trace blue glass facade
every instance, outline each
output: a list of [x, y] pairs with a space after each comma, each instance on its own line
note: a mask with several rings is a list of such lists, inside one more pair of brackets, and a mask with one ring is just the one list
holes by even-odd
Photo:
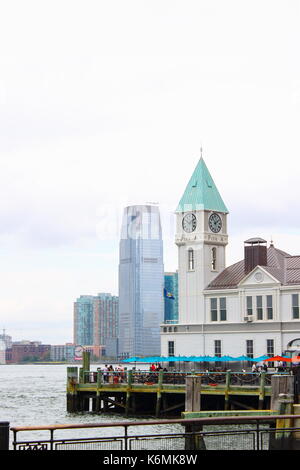
[[94, 297], [90, 295], [81, 295], [74, 304], [74, 343], [80, 345], [88, 345], [93, 344], [93, 303]]
[[173, 272], [171, 273], [165, 273], [164, 278], [164, 323], [178, 323], [178, 272]]
[[125, 207], [122, 223], [120, 246], [119, 279], [119, 355], [124, 357], [156, 355], [160, 355], [160, 325], [164, 319], [164, 305], [163, 296], [164, 280], [163, 257], [163, 245], [159, 210], [157, 206], [143, 205]]

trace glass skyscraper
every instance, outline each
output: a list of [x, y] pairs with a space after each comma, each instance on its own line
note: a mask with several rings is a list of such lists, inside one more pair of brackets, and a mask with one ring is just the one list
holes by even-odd
[[156, 355], [160, 355], [160, 325], [164, 319], [164, 303], [163, 296], [164, 282], [163, 247], [161, 226], [159, 210], [157, 206], [149, 205], [126, 206], [123, 215], [120, 244], [119, 277], [119, 355], [125, 357]]

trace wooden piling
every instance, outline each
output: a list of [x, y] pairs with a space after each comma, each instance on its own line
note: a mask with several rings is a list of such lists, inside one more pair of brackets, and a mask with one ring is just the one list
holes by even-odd
[[271, 383], [272, 394], [271, 397], [271, 409], [275, 410], [279, 410], [279, 398], [281, 394], [290, 396], [294, 397], [294, 376], [290, 375], [279, 375], [276, 374], [272, 376]]
[[132, 370], [129, 370], [127, 373], [127, 383], [126, 398], [125, 411], [125, 415], [128, 416], [131, 406], [131, 396], [132, 378]]
[[78, 373], [78, 368], [76, 367], [68, 367], [67, 370], [67, 411], [71, 413], [76, 412], [77, 410], [77, 402], [78, 398], [77, 395]]
[[158, 417], [160, 416], [161, 408], [161, 402], [162, 388], [163, 376], [163, 372], [164, 371], [160, 370], [158, 376], [158, 389], [156, 399], [156, 417]]
[[103, 379], [102, 373], [101, 370], [98, 370], [97, 373], [97, 386], [95, 404], [95, 412], [99, 413], [101, 410], [101, 387]]
[[201, 377], [199, 376], [187, 376], [186, 379], [186, 392], [185, 411], [200, 411], [201, 395]]
[[83, 369], [85, 372], [89, 372], [90, 370], [90, 352], [88, 351], [83, 351], [82, 361], [82, 365]]
[[264, 371], [262, 371], [260, 377], [260, 381], [259, 398], [259, 405], [258, 409], [261, 410], [263, 409], [263, 407], [265, 396], [265, 384], [266, 372]]
[[[294, 376], [274, 374], [271, 381], [272, 386], [271, 405], [271, 410], [277, 411], [280, 415], [293, 413], [294, 393]], [[292, 436], [290, 431], [288, 430], [292, 425], [292, 421], [289, 419], [286, 420], [282, 419], [276, 419], [276, 430], [270, 437], [270, 449], [282, 450], [290, 448]]]
[[[195, 412], [200, 411], [201, 405], [201, 376], [186, 376], [186, 391], [185, 412]], [[196, 425], [186, 425], [185, 428], [186, 435], [185, 442], [185, 450], [205, 450], [205, 444], [203, 438], [200, 433], [202, 430], [202, 426]]]
[[229, 410], [230, 408], [230, 403], [229, 394], [230, 388], [231, 372], [232, 371], [228, 370], [226, 372], [226, 377], [225, 390], [224, 394], [225, 398], [225, 407], [224, 405], [225, 410]]

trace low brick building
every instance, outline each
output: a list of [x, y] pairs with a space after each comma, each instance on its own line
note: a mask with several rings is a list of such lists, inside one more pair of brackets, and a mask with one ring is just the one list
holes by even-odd
[[11, 347], [6, 350], [6, 363], [15, 363], [36, 361], [43, 360], [49, 360], [50, 358], [51, 345], [47, 345], [37, 342], [33, 342], [25, 341], [27, 342], [13, 343]]

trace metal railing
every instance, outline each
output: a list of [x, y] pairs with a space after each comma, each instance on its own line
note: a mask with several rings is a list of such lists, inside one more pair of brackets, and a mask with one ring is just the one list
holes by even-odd
[[[201, 418], [166, 420], [140, 422], [125, 422], [93, 424], [76, 424], [33, 427], [12, 427], [13, 437], [13, 450], [163, 450], [262, 450], [285, 448], [292, 449], [297, 448], [298, 435], [300, 439], [300, 429], [291, 425], [293, 419], [299, 419], [300, 415], [273, 415], [267, 416]], [[26, 431], [46, 431], [50, 433], [49, 439], [42, 439], [18, 440], [20, 433]], [[71, 429], [76, 433], [76, 437], [58, 437], [53, 434]], [[96, 429], [96, 436], [82, 436], [83, 432], [92, 428]], [[281, 428], [276, 427], [276, 422], [281, 422]], [[288, 426], [282, 426], [282, 422], [286, 422]]]
[[161, 384], [184, 385], [186, 381], [186, 377], [192, 374], [194, 375], [201, 376], [201, 383], [204, 385], [213, 385], [224, 384], [246, 386], [259, 386], [263, 376], [265, 380], [265, 385], [271, 385], [271, 379], [274, 373], [282, 375], [290, 375], [290, 372], [238, 372], [228, 371], [224, 372], [206, 371], [185, 373], [187, 372], [164, 372], [139, 370], [137, 371], [117, 371], [109, 372], [99, 371], [89, 372], [83, 372], [83, 383], [87, 383], [118, 384], [125, 383], [153, 385], [158, 383], [161, 375]]

